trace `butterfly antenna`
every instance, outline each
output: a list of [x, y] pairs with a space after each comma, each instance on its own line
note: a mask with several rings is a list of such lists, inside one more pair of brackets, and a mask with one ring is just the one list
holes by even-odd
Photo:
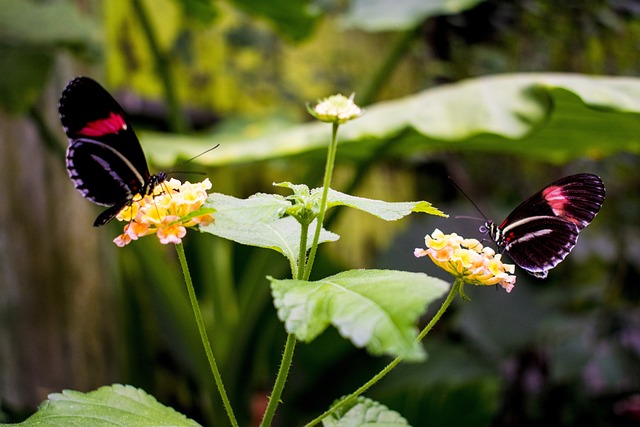
[[181, 163], [184, 164], [188, 163], [205, 154], [219, 147], [220, 145], [221, 144], [216, 144], [216, 145], [206, 150], [187, 160]]
[[[463, 191], [461, 187], [457, 185], [450, 176], [448, 178], [453, 185], [458, 189], [476, 209], [481, 215], [486, 223], [491, 221], [486, 217], [482, 211], [474, 201]], [[493, 237], [489, 232], [489, 230], [484, 224], [480, 228], [480, 232], [485, 234], [482, 241], [485, 241], [487, 235], [491, 236], [491, 241], [497, 244], [497, 243]], [[465, 217], [471, 219], [478, 219], [480, 218], [469, 217]], [[503, 250], [504, 253], [504, 247]]]
[[[485, 221], [489, 221], [489, 220], [478, 206], [462, 189], [449, 175], [448, 177], [449, 181], [453, 184], [462, 195], [464, 195], [467, 200], [473, 205], [483, 218]], [[477, 218], [471, 217], [467, 217], [465, 218], [474, 219], [479, 219]]]
[[[219, 147], [220, 145], [221, 144], [216, 144], [216, 145], [202, 152], [191, 158], [180, 163], [180, 165], [184, 165], [213, 150]], [[201, 175], [206, 175], [206, 172], [202, 171], [185, 171], [173, 169], [170, 171], [166, 173], [168, 174], [185, 173]]]

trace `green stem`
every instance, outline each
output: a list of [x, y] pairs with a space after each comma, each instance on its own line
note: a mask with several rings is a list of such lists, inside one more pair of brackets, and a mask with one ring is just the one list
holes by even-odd
[[339, 125], [336, 121], [332, 126], [332, 136], [327, 155], [327, 161], [325, 167], [325, 174], [323, 182], [323, 191], [319, 213], [317, 219], [313, 242], [310, 251], [304, 273], [303, 280], [307, 280], [309, 279], [317, 250], [319, 239], [323, 224], [326, 210], [328, 192], [330, 187], [337, 149], [337, 133]]
[[187, 124], [182, 114], [177, 95], [175, 91], [171, 71], [171, 65], [167, 55], [161, 49], [159, 45], [148, 15], [145, 10], [141, 0], [132, 0], [133, 9], [141, 26], [151, 52], [155, 61], [155, 70], [160, 78], [163, 88], [167, 105], [170, 129], [174, 132], [183, 133], [187, 130]]
[[[328, 410], [304, 426], [310, 427], [319, 423], [326, 417], [342, 407], [350, 404], [359, 396], [375, 384], [386, 375], [404, 359], [398, 356], [370, 380], [351, 394], [343, 399]], [[456, 280], [452, 286], [448, 295], [437, 312], [431, 320], [420, 333], [416, 339], [417, 341], [421, 341], [438, 321], [447, 309], [459, 291], [462, 284], [461, 280]]]
[[239, 427], [235, 417], [229, 400], [226, 393], [219, 370], [216, 363], [206, 331], [203, 319], [194, 289], [185, 254], [183, 244], [175, 244], [179, 260], [183, 273], [190, 301], [194, 314], [196, 322], [209, 364], [226, 411], [232, 426]]
[[401, 59], [409, 52], [422, 28], [421, 24], [417, 26], [399, 34], [395, 42], [386, 56], [371, 76], [363, 90], [358, 92], [359, 103], [362, 107], [371, 104], [376, 98], [380, 91], [392, 76], [394, 72], [401, 63]]
[[[312, 245], [309, 256], [305, 264], [307, 241], [307, 237], [309, 225], [304, 223], [301, 228], [299, 260], [298, 261], [297, 271], [292, 271], [292, 276], [302, 280], [308, 280], [315, 257], [323, 222], [327, 204], [327, 198], [334, 166], [337, 147], [337, 132], [339, 124], [334, 122], [332, 129], [332, 137], [327, 156], [323, 186], [323, 192]], [[265, 427], [270, 426], [281, 397], [292, 362], [294, 352], [296, 343], [296, 339], [293, 334], [289, 334], [285, 346], [280, 366], [269, 402], [260, 426]]]
[[262, 421], [260, 425], [262, 427], [266, 427], [270, 426], [281, 397], [291, 365], [296, 344], [296, 337], [292, 334], [288, 334], [280, 366], [273, 389], [272, 393], [269, 398], [269, 402]]
[[300, 245], [299, 256], [297, 270], [298, 271], [292, 272], [292, 277], [295, 277], [297, 279], [302, 279], [305, 272], [307, 243], [308, 239], [308, 233], [309, 225], [306, 221], [303, 223], [301, 223], [301, 228]]

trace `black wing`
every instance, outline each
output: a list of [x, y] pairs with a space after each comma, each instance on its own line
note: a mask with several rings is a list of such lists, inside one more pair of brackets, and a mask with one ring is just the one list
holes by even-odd
[[70, 141], [66, 157], [66, 165], [70, 178], [82, 196], [97, 204], [111, 206], [96, 219], [94, 226], [103, 225], [110, 221], [120, 210], [131, 202], [136, 194], [146, 192], [151, 179], [145, 157], [137, 137], [122, 108], [108, 92], [98, 83], [88, 77], [78, 77], [70, 82], [65, 88], [60, 99], [59, 110], [62, 124]]
[[127, 202], [143, 190], [145, 178], [123, 155], [106, 143], [93, 139], [74, 139], [70, 144], [67, 151], [67, 169], [70, 177], [78, 191], [87, 199], [99, 205], [112, 206], [122, 202]]
[[605, 187], [598, 175], [583, 173], [568, 176], [555, 181], [520, 204], [501, 224], [499, 228], [503, 228], [508, 224], [532, 216], [555, 216], [574, 223], [580, 231], [589, 224], [600, 210], [605, 197]]
[[[88, 77], [78, 77], [70, 82], [63, 91], [59, 105], [61, 120], [70, 143], [67, 153], [67, 168], [72, 179], [81, 193], [90, 200], [102, 205], [112, 205], [118, 196], [127, 197], [127, 192], [121, 193], [117, 190], [124, 184], [129, 187], [129, 192], [136, 193], [143, 189], [150, 176], [145, 156], [137, 137], [122, 108], [108, 92], [98, 83]], [[103, 183], [113, 176], [118, 176], [117, 182]]]
[[546, 278], [548, 270], [553, 268], [569, 254], [577, 242], [579, 230], [574, 223], [555, 216], [533, 216], [510, 223], [503, 229], [505, 248], [512, 260], [523, 269], [540, 278]]
[[590, 223], [600, 210], [605, 197], [605, 189], [602, 181], [598, 176], [591, 174], [576, 174], [555, 181], [522, 203], [497, 227], [491, 223], [488, 224], [491, 235], [499, 246], [503, 246], [515, 263], [536, 277], [543, 278], [547, 276], [548, 271], [562, 261], [570, 252], [576, 244], [579, 232]]

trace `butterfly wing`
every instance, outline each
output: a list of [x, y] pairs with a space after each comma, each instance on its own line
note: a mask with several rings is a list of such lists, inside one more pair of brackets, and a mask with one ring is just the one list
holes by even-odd
[[577, 226], [573, 223], [554, 216], [533, 216], [508, 225], [504, 230], [506, 243], [505, 248], [512, 260], [523, 269], [537, 277], [542, 278], [547, 277], [547, 272], [561, 262], [571, 251], [577, 242], [579, 230]]
[[605, 189], [602, 181], [598, 176], [591, 174], [576, 174], [555, 181], [522, 203], [498, 226], [489, 223], [490, 233], [498, 245], [503, 247], [516, 264], [536, 277], [543, 278], [547, 276], [547, 272], [563, 260], [570, 252], [576, 244], [579, 232], [590, 223], [599, 211], [605, 198]]
[[565, 177], [555, 181], [520, 204], [503, 222], [500, 226], [502, 228], [507, 224], [516, 222], [521, 219], [533, 216], [555, 216], [574, 223], [580, 231], [591, 222], [602, 206], [605, 196], [605, 188], [601, 179], [595, 174], [582, 173]]
[[78, 77], [70, 82], [64, 90], [60, 100], [59, 109], [62, 123], [70, 142], [67, 152], [66, 160], [68, 173], [78, 191], [87, 199], [97, 204], [114, 207], [99, 217], [94, 225], [102, 225], [110, 220], [139, 193], [145, 191], [150, 177], [145, 157], [137, 137], [122, 108], [108, 92], [92, 79], [85, 77]]

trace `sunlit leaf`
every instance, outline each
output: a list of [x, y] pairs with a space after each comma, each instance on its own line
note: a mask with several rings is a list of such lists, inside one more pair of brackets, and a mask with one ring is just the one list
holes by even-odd
[[421, 212], [439, 216], [448, 217], [446, 215], [426, 201], [410, 202], [389, 202], [353, 196], [330, 189], [328, 196], [328, 204], [330, 207], [339, 206], [348, 206], [368, 213], [388, 221], [392, 221], [400, 219], [414, 212]]
[[349, 2], [350, 8], [345, 17], [345, 25], [368, 31], [399, 31], [411, 29], [433, 16], [452, 14], [456, 14], [473, 7], [485, 0], [397, 0], [393, 1], [383, 0], [354, 0]]
[[418, 360], [424, 358], [424, 350], [416, 340], [417, 332], [415, 324], [430, 303], [444, 294], [450, 286], [446, 282], [420, 273], [386, 270], [350, 270], [318, 281], [282, 280], [270, 278], [274, 303], [278, 310], [278, 316], [284, 322], [287, 331], [296, 335], [300, 341], [311, 342], [331, 324], [357, 347], [364, 347], [375, 356], [384, 354]]
[[359, 396], [352, 404], [343, 406], [323, 420], [323, 426], [328, 427], [356, 427], [360, 426], [373, 427], [390, 427], [409, 426], [408, 422], [398, 413], [377, 402], [365, 397]]
[[[339, 158], [369, 159], [384, 144], [389, 144], [385, 152], [387, 158], [412, 156], [419, 153], [444, 150], [512, 153], [554, 162], [564, 162], [580, 156], [601, 157], [624, 151], [640, 153], [640, 119], [640, 79], [634, 78], [585, 76], [576, 74], [532, 73], [501, 75], [472, 79], [427, 90], [414, 95], [369, 106], [362, 117], [339, 127]], [[223, 143], [213, 156], [208, 156], [202, 161], [212, 165], [241, 163], [326, 150], [330, 131], [327, 124], [311, 123], [255, 138]], [[216, 136], [201, 137], [149, 134], [145, 139], [154, 159], [161, 164], [171, 165], [179, 155], [190, 157], [219, 142]]]
[[201, 425], [172, 409], [161, 404], [153, 397], [141, 390], [130, 386], [116, 385], [102, 387], [97, 390], [86, 394], [68, 390], [50, 395], [48, 400], [41, 404], [37, 412], [22, 423], [10, 424], [15, 426], [84, 427], [107, 427], [111, 426], [144, 427], [176, 426], [195, 427]]
[[[218, 193], [212, 193], [204, 207], [215, 209], [215, 222], [207, 226], [201, 227], [200, 230], [241, 244], [266, 248], [278, 251], [288, 258], [294, 272], [299, 258], [301, 228], [300, 224], [292, 217], [280, 218], [291, 203], [279, 195], [258, 194], [245, 199], [240, 199]], [[339, 236], [323, 229], [320, 235], [319, 243], [339, 240]], [[308, 229], [307, 249], [311, 247], [316, 221]]]
[[[339, 206], [347, 206], [370, 214], [387, 221], [393, 221], [398, 220], [414, 212], [426, 213], [439, 216], [448, 217], [446, 215], [426, 201], [408, 202], [390, 202], [353, 196], [334, 190], [330, 188], [327, 197], [327, 204], [328, 208]], [[280, 187], [288, 188], [292, 190], [300, 205], [307, 206], [312, 206], [319, 205], [323, 189], [319, 188], [309, 189], [305, 184], [293, 184], [289, 182], [273, 184]]]

